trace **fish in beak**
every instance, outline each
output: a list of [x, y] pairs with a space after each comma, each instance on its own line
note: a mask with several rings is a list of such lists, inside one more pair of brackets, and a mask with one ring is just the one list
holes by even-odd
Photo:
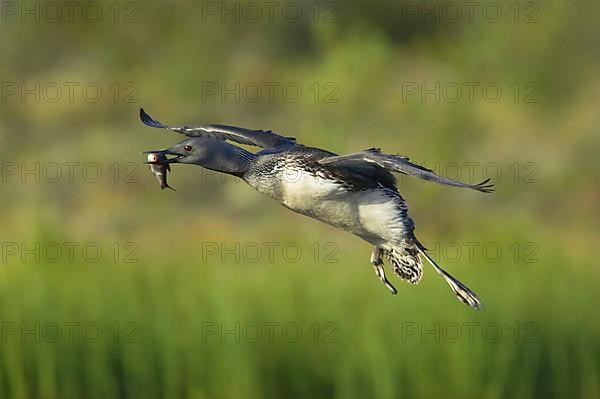
[[174, 191], [176, 190], [167, 184], [167, 175], [170, 170], [169, 163], [165, 151], [158, 151], [154, 152], [147, 152], [147, 165], [148, 163], [152, 172], [156, 177], [160, 185], [161, 190], [168, 188]]

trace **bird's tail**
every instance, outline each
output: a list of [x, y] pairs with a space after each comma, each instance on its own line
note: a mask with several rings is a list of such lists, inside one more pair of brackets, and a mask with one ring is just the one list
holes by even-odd
[[425, 247], [420, 242], [416, 241], [416, 244], [419, 252], [434, 268], [446, 281], [460, 301], [468, 305], [477, 310], [482, 310], [485, 308], [484, 304], [472, 290], [471, 290], [440, 267], [435, 262], [427, 253]]
[[410, 241], [404, 241], [401, 246], [396, 246], [384, 251], [384, 255], [392, 266], [395, 274], [400, 278], [412, 284], [418, 284], [422, 278], [423, 272], [423, 265], [418, 253], [418, 248]]

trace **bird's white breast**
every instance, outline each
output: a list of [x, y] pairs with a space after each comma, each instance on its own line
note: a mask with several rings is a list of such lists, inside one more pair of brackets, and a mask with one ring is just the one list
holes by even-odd
[[398, 196], [392, 196], [384, 189], [371, 189], [355, 191], [349, 191], [339, 182], [319, 177], [304, 171], [299, 171], [294, 174], [290, 174], [280, 181], [279, 200], [290, 209], [339, 228], [353, 233], [374, 244], [390, 241], [402, 235], [402, 226], [398, 221], [398, 202], [403, 200]]
[[280, 174], [280, 201], [289, 208], [299, 211], [304, 210], [308, 210], [328, 199], [336, 197], [344, 191], [342, 185], [338, 182], [321, 177], [302, 170], [296, 170]]

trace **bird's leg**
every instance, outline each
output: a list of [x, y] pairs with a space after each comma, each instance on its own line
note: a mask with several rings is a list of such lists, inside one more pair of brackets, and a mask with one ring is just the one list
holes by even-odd
[[396, 295], [397, 291], [395, 287], [389, 282], [385, 274], [383, 266], [383, 252], [382, 248], [378, 247], [374, 247], [371, 256], [371, 262], [374, 266], [375, 272], [378, 277], [385, 285], [391, 292], [392, 294]]

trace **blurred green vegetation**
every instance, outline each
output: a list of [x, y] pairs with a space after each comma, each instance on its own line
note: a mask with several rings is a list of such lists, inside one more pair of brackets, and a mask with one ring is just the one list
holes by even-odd
[[[495, 2], [504, 15], [494, 24], [481, 16], [482, 2], [470, 23], [466, 15], [454, 23], [440, 13], [450, 2], [352, 2], [298, 2], [304, 15], [291, 24], [275, 12], [274, 21], [221, 21], [221, 16], [207, 14], [207, 6], [225, 7], [224, 2], [148, 2], [96, 3], [103, 13], [97, 22], [88, 22], [76, 10], [73, 21], [39, 21], [2, 9], [0, 147], [2, 174], [0, 301], [0, 398], [175, 397], [440, 397], [600, 397], [600, 325], [593, 309], [597, 300], [599, 223], [598, 147], [600, 143], [598, 5], [597, 1]], [[175, 167], [169, 179], [177, 192], [160, 192], [139, 151], [170, 146], [182, 137], [143, 127], [136, 116], [140, 105], [161, 121], [172, 123], [221, 123], [269, 129], [298, 138], [302, 143], [344, 153], [375, 146], [406, 155], [427, 166], [460, 164], [463, 180], [481, 180], [486, 165], [495, 164], [497, 192], [487, 196], [405, 179], [399, 181], [421, 240], [432, 249], [456, 243], [464, 250], [457, 262], [438, 252], [439, 263], [483, 297], [488, 310], [477, 313], [460, 304], [430, 268], [418, 288], [394, 280], [400, 294], [393, 298], [375, 277], [369, 262], [370, 246], [350, 235], [292, 213], [237, 181], [191, 167]], [[436, 84], [497, 83], [504, 91], [497, 102], [462, 97], [458, 102], [406, 95], [407, 85]], [[256, 102], [206, 92], [211, 85], [232, 87], [294, 83], [304, 90], [297, 103], [284, 99], [279, 90], [271, 102], [265, 94]], [[233, 335], [207, 335], [207, 328], [234, 327], [261, 324], [264, 337], [256, 342]], [[274, 259], [223, 254], [236, 246], [278, 244]], [[78, 333], [70, 341], [63, 323], [96, 323], [103, 333], [96, 343]], [[277, 332], [269, 341], [264, 323], [297, 323], [303, 332], [297, 343]], [[34, 245], [78, 243], [72, 263], [63, 252], [56, 263]], [[22, 91], [37, 84], [50, 90], [55, 83], [64, 89], [56, 102]], [[52, 331], [24, 334], [36, 325], [63, 325], [62, 337], [51, 343]], [[103, 90], [98, 102], [86, 101], [80, 88], [93, 83]], [[90, 242], [103, 251], [99, 261], [87, 261], [80, 248]], [[290, 243], [303, 250], [298, 262], [289, 261], [279, 248]], [[408, 12], [413, 5], [436, 8], [441, 20]], [[489, 242], [503, 249], [499, 259], [486, 257], [480, 249]], [[460, 325], [462, 336], [454, 341], [440, 329]], [[527, 82], [537, 87], [534, 103], [524, 102]], [[497, 339], [481, 332], [484, 326], [498, 326], [503, 334]], [[465, 243], [478, 243], [473, 260], [467, 257]], [[52, 181], [51, 164], [61, 165], [62, 177]], [[78, 83], [71, 102], [64, 82]], [[35, 7], [36, 2], [3, 2], [19, 6]], [[521, 90], [515, 102], [511, 88], [517, 82]], [[465, 161], [478, 163], [470, 177]], [[467, 337], [468, 325], [477, 326], [472, 340]], [[533, 9], [536, 23], [523, 22]], [[72, 180], [64, 163], [74, 163]], [[227, 2], [227, 7], [244, 7], [247, 3]], [[336, 342], [325, 342], [331, 331]], [[514, 4], [520, 12], [515, 23]]]

